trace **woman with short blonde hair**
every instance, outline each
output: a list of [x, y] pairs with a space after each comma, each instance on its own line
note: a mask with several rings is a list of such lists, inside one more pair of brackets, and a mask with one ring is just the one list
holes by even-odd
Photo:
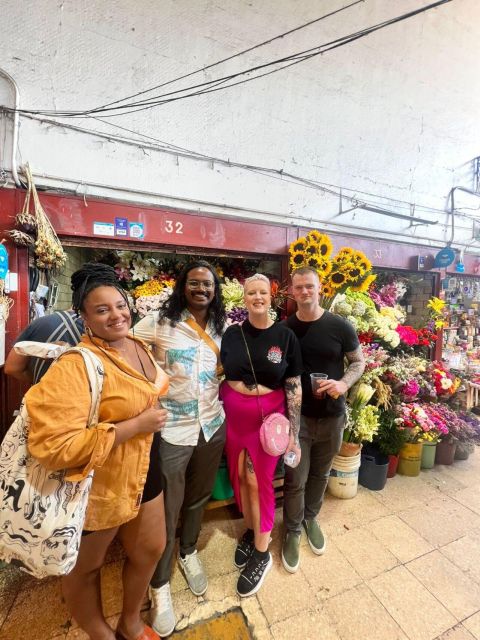
[[222, 386], [221, 393], [225, 408], [227, 429], [226, 450], [229, 471], [237, 505], [243, 513], [247, 529], [236, 547], [234, 563], [241, 571], [237, 584], [237, 593], [242, 597], [252, 595], [258, 591], [273, 562], [268, 547], [273, 526], [275, 505], [273, 479], [279, 456], [271, 456], [263, 450], [260, 440], [260, 428], [264, 415], [277, 412], [288, 415], [291, 426], [290, 442], [287, 451], [293, 451], [300, 460], [298, 437], [301, 401], [301, 388], [300, 377], [302, 365], [299, 347], [296, 337], [283, 323], [275, 323], [269, 315], [271, 300], [269, 279], [262, 274], [255, 274], [244, 281], [244, 298], [248, 313], [248, 319], [227, 329], [222, 340], [221, 354], [226, 380]]

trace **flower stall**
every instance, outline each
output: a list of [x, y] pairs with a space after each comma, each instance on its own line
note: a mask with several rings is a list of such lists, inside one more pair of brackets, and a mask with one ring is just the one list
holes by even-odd
[[479, 433], [480, 422], [474, 414], [459, 410], [458, 393], [465, 387], [461, 377], [444, 362], [433, 359], [438, 333], [445, 323], [445, 301], [432, 296], [422, 310], [422, 327], [409, 325], [405, 307], [399, 304], [407, 293], [406, 278], [378, 277], [372, 273], [371, 261], [361, 252], [349, 247], [340, 248], [334, 255], [332, 242], [328, 236], [317, 231], [313, 231], [289, 245], [290, 269], [306, 266], [316, 268], [322, 284], [321, 306], [350, 320], [358, 333], [366, 364], [362, 378], [350, 391], [347, 398], [347, 414], [344, 441], [340, 456], [353, 455], [353, 446], [371, 454], [374, 450], [389, 457], [381, 464], [392, 478], [398, 463], [400, 473], [414, 476], [438, 463], [449, 464], [453, 462], [456, 446], [461, 448], [460, 458], [466, 458], [476, 442], [480, 442]]
[[[188, 258], [151, 252], [99, 250], [95, 254], [95, 259], [113, 266], [120, 282], [129, 294], [134, 312], [138, 319], [148, 314], [157, 312], [172, 292], [177, 275], [188, 262]], [[286, 300], [286, 293], [282, 288], [277, 274], [278, 266], [275, 262], [257, 259], [244, 259], [194, 256], [195, 259], [204, 259], [212, 264], [220, 278], [223, 298], [226, 306], [228, 322], [240, 322], [248, 316], [243, 300], [243, 280], [257, 271], [264, 273], [271, 279], [272, 307], [270, 312], [274, 320], [278, 319]]]

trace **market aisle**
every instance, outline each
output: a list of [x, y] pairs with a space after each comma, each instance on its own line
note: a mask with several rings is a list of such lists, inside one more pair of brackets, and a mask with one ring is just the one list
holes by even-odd
[[[237, 574], [232, 563], [236, 537], [241, 531], [242, 523], [228, 508], [209, 511], [200, 542], [201, 555], [209, 573], [210, 585], [205, 597], [194, 598], [176, 568], [172, 584], [179, 631], [191, 626], [187, 634], [175, 633], [173, 639], [231, 640], [249, 638], [248, 631], [240, 629], [246, 620], [252, 638], [278, 640], [300, 637], [304, 640], [401, 640], [480, 640], [480, 448], [469, 460], [423, 472], [419, 478], [395, 476], [380, 493], [361, 488], [355, 499], [343, 501], [328, 497], [321, 519], [328, 535], [327, 554], [322, 557], [313, 556], [304, 538], [302, 542], [302, 563], [297, 575], [288, 575], [280, 564], [280, 527], [281, 513], [278, 509], [273, 544], [274, 566], [258, 595], [241, 601], [234, 592]], [[0, 640], [80, 640], [86, 638], [72, 623], [61, 600], [58, 580], [39, 582], [10, 569], [0, 571]], [[104, 602], [106, 611], [113, 621], [120, 607], [119, 575], [121, 568], [120, 550], [116, 547], [104, 572]], [[235, 621], [226, 618], [207, 627], [200, 624], [215, 615], [233, 610]]]

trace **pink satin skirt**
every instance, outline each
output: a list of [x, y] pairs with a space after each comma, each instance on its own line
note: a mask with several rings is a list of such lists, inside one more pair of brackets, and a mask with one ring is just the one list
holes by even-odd
[[286, 402], [284, 389], [280, 388], [260, 397], [240, 393], [231, 388], [225, 381], [221, 387], [220, 396], [223, 401], [226, 415], [226, 443], [225, 447], [230, 478], [236, 502], [240, 511], [243, 512], [241, 500], [238, 467], [239, 456], [243, 450], [247, 450], [253, 463], [258, 485], [260, 510], [261, 532], [268, 532], [272, 530], [274, 521], [275, 503], [273, 483], [274, 475], [279, 456], [271, 456], [264, 451], [261, 444], [259, 434], [262, 418], [259, 401], [265, 416], [276, 411], [286, 415]]

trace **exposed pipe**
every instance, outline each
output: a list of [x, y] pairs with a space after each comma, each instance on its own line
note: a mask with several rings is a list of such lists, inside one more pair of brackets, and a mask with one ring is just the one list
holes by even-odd
[[[82, 185], [90, 187], [89, 196], [96, 198], [103, 198], [139, 203], [156, 206], [168, 206], [179, 209], [185, 208], [195, 211], [201, 211], [205, 214], [214, 216], [220, 213], [229, 217], [235, 216], [234, 212], [238, 212], [237, 216], [246, 220], [252, 219], [258, 221], [258, 214], [276, 219], [270, 223], [284, 226], [286, 220], [292, 226], [302, 226], [302, 222], [307, 226], [314, 224], [330, 228], [333, 233], [336, 228], [347, 231], [351, 235], [357, 237], [366, 237], [375, 232], [378, 238], [387, 241], [392, 240], [392, 235], [380, 230], [376, 231], [371, 227], [367, 227], [326, 220], [314, 220], [309, 216], [255, 209], [250, 209], [225, 203], [221, 204], [204, 200], [196, 200], [185, 197], [175, 198], [170, 195], [131, 188], [125, 189], [99, 182], [79, 183], [78, 180], [68, 179], [43, 173], [44, 174], [33, 174], [37, 181], [37, 186], [41, 185], [54, 192], [59, 189], [58, 183], [63, 184], [66, 189], [75, 195], [79, 195], [78, 188]], [[435, 248], [440, 248], [444, 246], [440, 240], [435, 240], [428, 236], [410, 235], [397, 231], [393, 234], [396, 242], [406, 244], [415, 244], [415, 240], [423, 240], [428, 241], [428, 246]], [[176, 204], [166, 204], [157, 200], [161, 199], [176, 200]], [[112, 196], [102, 194], [103, 190], [113, 192]], [[128, 197], [121, 197], [120, 193], [124, 194]], [[136, 199], [128, 196], [133, 196], [140, 196]], [[363, 231], [367, 233], [359, 233], [355, 231]], [[143, 198], [148, 198], [146, 203]], [[400, 236], [405, 239], [399, 240]], [[96, 189], [97, 193], [91, 190]]]
[[455, 189], [466, 193], [472, 195], [479, 197], [480, 195], [478, 192], [460, 186], [456, 186], [451, 189], [449, 194], [451, 206], [450, 211], [451, 216], [452, 216], [450, 241], [448, 243], [449, 247], [453, 243], [455, 227], [454, 225], [455, 211], [455, 206], [454, 195]]
[[16, 161], [16, 153], [18, 141], [19, 123], [19, 115], [18, 111], [20, 104], [20, 96], [17, 84], [10, 74], [0, 68], [0, 75], [7, 79], [13, 87], [15, 104], [14, 105], [13, 130], [12, 147], [12, 154], [11, 165], [12, 175], [16, 186], [21, 188], [22, 184], [18, 176]]

